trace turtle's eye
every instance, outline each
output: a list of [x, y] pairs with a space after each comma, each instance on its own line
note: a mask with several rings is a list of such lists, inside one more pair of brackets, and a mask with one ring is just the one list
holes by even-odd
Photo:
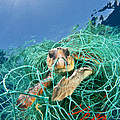
[[54, 59], [55, 58], [55, 54], [53, 52], [49, 52], [49, 57]]
[[69, 50], [67, 49], [66, 48], [65, 55], [67, 56], [71, 55], [70, 54]]

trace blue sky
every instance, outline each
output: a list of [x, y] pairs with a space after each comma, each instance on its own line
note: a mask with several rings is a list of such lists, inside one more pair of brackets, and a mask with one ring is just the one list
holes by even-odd
[[93, 12], [94, 9], [99, 9], [103, 7], [110, 0], [0, 0], [0, 48], [7, 49], [5, 48], [11, 47], [15, 47], [24, 44], [25, 41], [30, 41], [28, 40], [34, 39], [38, 42], [42, 41], [44, 38], [52, 40], [59, 40], [63, 37], [68, 35], [72, 29], [73, 25], [79, 24], [83, 26], [87, 23], [90, 16]]

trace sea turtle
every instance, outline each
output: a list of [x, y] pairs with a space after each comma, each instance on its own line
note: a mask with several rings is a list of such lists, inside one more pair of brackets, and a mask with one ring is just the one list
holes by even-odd
[[[95, 54], [89, 52], [88, 50], [86, 53], [84, 49], [84, 56], [81, 52], [80, 54], [76, 52], [74, 52], [71, 56], [69, 49], [70, 48], [66, 48], [58, 47], [59, 48], [55, 48], [49, 51], [47, 58], [47, 63], [48, 67], [51, 71], [55, 70], [56, 73], [62, 73], [69, 72], [73, 71], [72, 72], [68, 78], [64, 76], [58, 83], [54, 88], [53, 91], [52, 100], [54, 101], [58, 101], [62, 100], [66, 97], [72, 94], [77, 87], [81, 82], [82, 81], [94, 72], [93, 68], [90, 65], [91, 62], [96, 62], [94, 63], [99, 64], [99, 60], [98, 62], [95, 58], [99, 56], [93, 55]], [[82, 60], [87, 61], [84, 65], [79, 64], [80, 62], [82, 62], [84, 61]], [[76, 69], [75, 70], [75, 65], [76, 61], [78, 62], [79, 65], [78, 65]]]
[[[63, 77], [53, 89], [52, 100], [53, 101], [60, 101], [62, 100], [73, 93], [74, 91], [81, 82], [82, 81], [89, 76], [94, 72], [94, 69], [90, 65], [89, 63], [93, 62], [97, 64], [99, 64], [100, 59], [97, 61], [98, 56], [83, 49], [81, 53], [77, 52], [72, 52], [74, 53], [70, 54], [69, 48], [57, 47], [58, 48], [54, 48], [49, 51], [47, 57], [47, 64], [49, 70], [58, 74], [65, 73], [70, 72], [70, 74], [68, 77], [64, 76]], [[18, 99], [17, 101], [17, 105], [21, 108], [25, 108], [26, 109], [32, 105], [32, 104], [35, 100], [35, 98], [28, 95], [21, 94]], [[36, 83], [34, 87], [30, 88], [27, 93], [29, 94], [38, 95], [42, 94], [43, 92], [42, 88], [40, 83]], [[46, 87], [50, 86], [51, 84], [51, 80], [47, 80], [49, 81], [42, 81], [42, 84]], [[75, 69], [75, 65], [77, 61], [78, 66]], [[78, 64], [81, 63], [84, 61], [87, 63], [85, 64]], [[47, 78], [49, 77], [51, 76], [47, 76]]]

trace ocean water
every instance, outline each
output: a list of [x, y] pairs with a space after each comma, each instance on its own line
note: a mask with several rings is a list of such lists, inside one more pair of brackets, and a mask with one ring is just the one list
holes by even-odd
[[[69, 0], [63, 1], [65, 0], [58, 1], [54, 0], [50, 1], [46, 0], [24, 0], [0, 0], [0, 42], [1, 40], [0, 48], [6, 49], [6, 48], [19, 46], [24, 44], [26, 40], [27, 41], [34, 39], [38, 42], [40, 42], [44, 40], [45, 39], [53, 40], [57, 41], [61, 39], [67, 35], [71, 33], [73, 27], [78, 24], [82, 27], [86, 25], [91, 18], [91, 14], [98, 11], [98, 10], [103, 8], [109, 1], [110, 0], [101, 0], [99, 1], [93, 0], [90, 2], [87, 0], [81, 1], [77, 0], [75, 3], [73, 0]], [[101, 13], [99, 14], [102, 14], [106, 17], [109, 15], [112, 10], [108, 9]]]
[[[120, 23], [120, 5], [118, 0], [102, 0], [98, 1], [94, 0], [89, 1], [87, 0], [82, 1], [78, 0], [75, 1], [71, 0], [63, 0], [59, 1], [55, 0], [50, 1], [46, 0], [25, 0], [27, 1], [19, 0], [6, 0], [4, 1], [0, 0], [0, 75], [0, 120], [64, 120], [95, 120], [120, 120], [120, 107], [119, 90], [120, 82], [119, 84], [120, 72]], [[73, 94], [60, 101], [54, 102], [51, 100], [54, 88], [65, 74], [57, 74], [49, 70], [46, 61], [49, 49], [59, 47], [68, 48], [71, 56], [75, 51], [78, 55], [85, 54], [79, 60], [75, 60], [75, 65], [74, 70], [84, 66], [90, 66], [94, 70], [93, 75], [84, 80], [75, 90]], [[41, 88], [46, 84], [41, 84], [48, 79], [52, 81], [51, 85], [45, 89]], [[73, 73], [67, 72], [67, 77], [71, 75]]]

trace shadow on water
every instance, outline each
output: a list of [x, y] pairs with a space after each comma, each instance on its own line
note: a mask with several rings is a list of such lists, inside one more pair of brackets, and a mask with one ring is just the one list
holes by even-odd
[[[104, 7], [93, 14], [91, 15], [92, 19], [92, 23], [95, 24], [96, 24], [97, 19], [98, 21], [102, 23], [100, 24], [107, 25], [113, 27], [117, 27], [115, 26], [120, 27], [120, 4], [118, 0], [115, 0], [113, 4], [112, 2], [106, 3], [108, 4], [104, 6]], [[101, 15], [98, 17], [93, 16], [98, 13], [106, 11], [107, 10], [113, 10], [112, 13], [110, 13], [108, 17], [104, 20], [104, 16], [102, 15]]]

